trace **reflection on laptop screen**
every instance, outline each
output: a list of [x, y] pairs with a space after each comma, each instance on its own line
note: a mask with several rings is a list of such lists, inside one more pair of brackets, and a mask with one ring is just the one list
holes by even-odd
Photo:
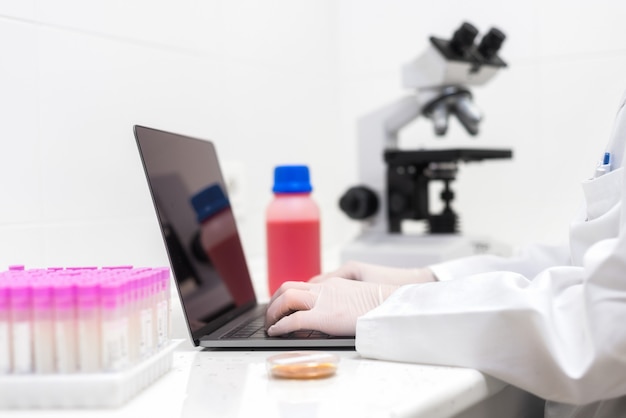
[[176, 280], [182, 304], [192, 335], [196, 333], [219, 315], [256, 302], [250, 277], [214, 146], [209, 142], [142, 127], [136, 127], [136, 135], [168, 253], [174, 276]]

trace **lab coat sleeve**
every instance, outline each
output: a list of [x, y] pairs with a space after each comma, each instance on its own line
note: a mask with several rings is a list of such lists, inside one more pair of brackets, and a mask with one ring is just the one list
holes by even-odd
[[[462, 279], [404, 286], [392, 294], [382, 305], [357, 320], [356, 347], [361, 356], [379, 359], [474, 368], [549, 400], [574, 404], [583, 404], [626, 394], [626, 330], [622, 323], [626, 318], [626, 211], [621, 201], [607, 213], [616, 229], [611, 238], [599, 240], [588, 248], [581, 264], [549, 267], [530, 277], [518, 272], [496, 269], [486, 272], [495, 265], [487, 263], [482, 267], [469, 260], [448, 265], [450, 278], [466, 275]], [[443, 265], [434, 269], [438, 274], [445, 270]]]
[[568, 245], [558, 246], [552, 246], [535, 244], [524, 247], [511, 257], [504, 257], [487, 254], [462, 258], [428, 266], [439, 281], [445, 281], [482, 273], [497, 271], [507, 271], [521, 274], [526, 277], [534, 277], [540, 272], [550, 267], [567, 265], [571, 264]]

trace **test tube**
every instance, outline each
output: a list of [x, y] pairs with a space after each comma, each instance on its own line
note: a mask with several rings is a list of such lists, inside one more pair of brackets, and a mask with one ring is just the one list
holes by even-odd
[[157, 318], [157, 312], [159, 296], [159, 285], [160, 273], [157, 269], [152, 269], [150, 276], [150, 297], [149, 306], [152, 320], [151, 323], [152, 338], [151, 336], [152, 345], [151, 347], [152, 353], [156, 352], [159, 345], [156, 320]]
[[151, 324], [152, 338], [151, 336], [152, 345], [151, 347], [152, 353], [156, 352], [160, 346], [159, 337], [157, 327], [158, 305], [160, 296], [159, 291], [160, 271], [156, 269], [152, 269], [150, 276], [150, 300], [149, 304], [152, 320]]
[[101, 285], [101, 313], [102, 345], [101, 358], [103, 370], [110, 371], [115, 371], [120, 370], [128, 364], [128, 358], [129, 354], [128, 345], [128, 320], [124, 316], [124, 307], [123, 294], [126, 290], [122, 281], [115, 277], [108, 277]]
[[165, 344], [167, 331], [166, 324], [166, 309], [164, 297], [164, 278], [163, 280], [164, 273], [163, 269], [156, 269], [156, 289], [155, 312], [156, 345], [159, 349]]
[[171, 334], [172, 327], [171, 322], [172, 301], [171, 290], [172, 280], [171, 273], [169, 269], [165, 269], [165, 274], [164, 278], [165, 286], [165, 301], [166, 317], [167, 323], [166, 321], [167, 331], [166, 337], [169, 341]]
[[160, 288], [159, 313], [159, 341], [161, 346], [169, 342], [171, 325], [170, 323], [171, 319], [170, 312], [171, 307], [170, 305], [171, 301], [170, 288], [170, 280], [169, 269], [165, 268], [160, 268]]
[[131, 364], [130, 353], [130, 343], [131, 339], [129, 322], [132, 311], [131, 286], [130, 281], [127, 274], [122, 275], [124, 276], [118, 278], [120, 293], [119, 291], [120, 311], [119, 319], [120, 325], [121, 356], [121, 367], [123, 368], [127, 367]]
[[32, 297], [32, 309], [33, 331], [37, 338], [37, 344], [33, 344], [34, 364], [34, 371], [37, 373], [53, 373], [55, 370], [55, 353], [54, 322], [54, 309], [52, 291], [49, 278], [43, 277], [31, 281]]
[[12, 369], [14, 373], [31, 373], [33, 369], [32, 352], [32, 333], [31, 310], [30, 308], [31, 298], [30, 286], [25, 275], [16, 273], [10, 275], [9, 292], [11, 313], [10, 314], [11, 324], [12, 356]]
[[139, 312], [137, 308], [139, 301], [139, 292], [140, 294], [139, 284], [135, 277], [126, 272], [120, 273], [126, 282], [127, 281], [126, 287], [128, 288], [127, 293], [127, 305], [129, 333], [129, 360], [131, 364], [135, 364], [140, 357], [140, 336], [141, 328]]
[[129, 338], [130, 360], [131, 364], [134, 364], [139, 361], [142, 349], [141, 344], [141, 321], [139, 305], [140, 303], [140, 294], [141, 292], [139, 280], [134, 271], [129, 272], [124, 272], [122, 276], [128, 289], [126, 298], [127, 300], [126, 312], [129, 322]]
[[72, 279], [75, 275], [69, 275], [66, 273], [57, 278], [54, 283], [53, 287], [55, 338], [56, 360], [56, 370], [60, 373], [73, 373], [77, 371], [77, 341], [75, 311], [75, 287]]
[[151, 271], [143, 271], [138, 277], [140, 285], [139, 286], [141, 290], [140, 293], [139, 305], [141, 322], [141, 346], [140, 357], [143, 359], [149, 356], [152, 352], [153, 337], [152, 308], [150, 304], [151, 300], [151, 291], [150, 287]]
[[0, 375], [7, 374], [11, 371], [11, 340], [10, 317], [9, 294], [8, 284], [6, 282], [6, 275], [2, 275], [0, 278]]
[[77, 318], [78, 332], [80, 336], [78, 340], [78, 366], [80, 371], [84, 373], [92, 373], [100, 370], [101, 352], [101, 339], [99, 303], [100, 289], [97, 276], [89, 276], [80, 280], [77, 286]]

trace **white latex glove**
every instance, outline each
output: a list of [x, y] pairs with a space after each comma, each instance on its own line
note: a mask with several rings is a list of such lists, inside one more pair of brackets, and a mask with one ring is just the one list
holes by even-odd
[[347, 279], [368, 282], [395, 285], [401, 285], [436, 281], [436, 278], [430, 270], [426, 268], [400, 268], [390, 267], [354, 261], [350, 261], [340, 267], [336, 270], [328, 273], [321, 274], [310, 279], [310, 282], [321, 282], [329, 278], [336, 277], [341, 277]]
[[335, 277], [331, 277], [319, 283], [303, 282], [286, 282], [277, 290], [270, 301], [266, 314], [266, 321], [267, 331], [270, 336], [277, 336], [298, 330], [304, 329], [321, 331], [327, 334], [337, 336], [355, 336], [357, 318], [378, 306], [400, 286], [362, 282]]

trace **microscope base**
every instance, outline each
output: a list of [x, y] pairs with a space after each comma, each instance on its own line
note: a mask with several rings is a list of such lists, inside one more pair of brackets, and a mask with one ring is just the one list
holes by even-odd
[[480, 254], [490, 254], [506, 256], [510, 254], [510, 250], [506, 245], [481, 237], [470, 237], [454, 234], [414, 235], [392, 234], [373, 234], [363, 234], [343, 248], [340, 255], [342, 264], [351, 260], [383, 265], [408, 268], [421, 267], [461, 257]]

